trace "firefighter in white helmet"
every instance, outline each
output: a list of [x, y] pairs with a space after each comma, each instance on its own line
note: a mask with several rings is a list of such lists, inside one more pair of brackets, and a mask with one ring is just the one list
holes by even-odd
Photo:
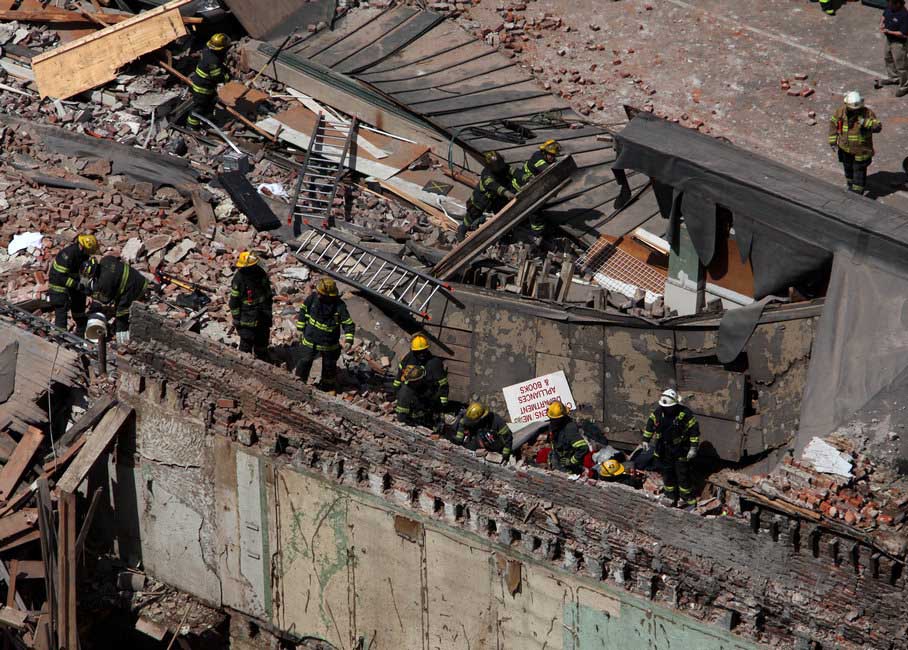
[[861, 195], [865, 190], [867, 171], [874, 155], [873, 134], [881, 132], [882, 124], [871, 109], [866, 107], [863, 98], [858, 91], [850, 91], [844, 97], [843, 104], [835, 111], [830, 120], [828, 136], [828, 143], [842, 164], [845, 172], [847, 189]]
[[643, 433], [643, 449], [648, 450], [653, 447], [655, 457], [661, 465], [664, 484], [663, 491], [666, 498], [670, 500], [673, 506], [678, 506], [680, 496], [683, 507], [689, 508], [696, 505], [696, 497], [693, 492], [692, 472], [690, 466], [698, 451], [700, 433], [697, 419], [689, 409], [681, 403], [681, 397], [675, 389], [669, 388], [662, 392], [658, 405], [648, 418]]

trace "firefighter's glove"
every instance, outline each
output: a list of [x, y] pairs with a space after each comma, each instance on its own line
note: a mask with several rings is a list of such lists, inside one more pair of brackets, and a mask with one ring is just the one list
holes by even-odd
[[647, 452], [650, 450], [651, 446], [650, 442], [644, 440], [641, 444], [641, 449], [643, 452]]
[[697, 448], [694, 446], [692, 446], [687, 453], [686, 458], [688, 461], [692, 460], [696, 457], [697, 453]]

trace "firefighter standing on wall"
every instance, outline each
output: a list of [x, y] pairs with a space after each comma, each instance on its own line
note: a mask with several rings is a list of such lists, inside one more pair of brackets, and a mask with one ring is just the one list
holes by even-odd
[[680, 498], [684, 507], [691, 508], [698, 502], [693, 492], [691, 464], [697, 454], [700, 434], [697, 419], [687, 407], [681, 404], [681, 398], [675, 389], [667, 389], [661, 395], [658, 407], [652, 412], [647, 421], [643, 433], [643, 450], [648, 451], [652, 445], [654, 452], [654, 456], [661, 464], [664, 484], [663, 488], [664, 494], [671, 502], [672, 506], [677, 506]]
[[272, 308], [273, 298], [273, 289], [266, 272], [259, 264], [259, 258], [251, 252], [245, 251], [239, 254], [236, 264], [237, 270], [233, 277], [228, 304], [233, 318], [233, 323], [240, 339], [239, 350], [243, 352], [253, 352], [258, 359], [267, 360], [271, 329], [273, 322]]
[[398, 373], [393, 385], [397, 391], [397, 403], [395, 411], [399, 420], [408, 424], [434, 426], [438, 416], [447, 408], [449, 389], [447, 372], [442, 361], [431, 353], [427, 336], [419, 332], [411, 338], [411, 351], [399, 362]]
[[[561, 151], [561, 146], [557, 141], [550, 139], [542, 144], [515, 174], [519, 186], [524, 187], [533, 179], [554, 163]], [[545, 229], [545, 221], [537, 211], [530, 218], [530, 225], [535, 237], [541, 237]]]
[[335, 394], [336, 388], [337, 365], [341, 351], [340, 338], [343, 331], [343, 347], [348, 350], [353, 345], [355, 326], [344, 301], [340, 299], [337, 285], [333, 279], [323, 278], [316, 284], [316, 292], [309, 295], [300, 308], [296, 325], [301, 334], [302, 351], [295, 368], [296, 375], [305, 382], [308, 378], [313, 362], [320, 355], [322, 360], [321, 388], [331, 394]]
[[[81, 272], [81, 281], [94, 301], [107, 308], [114, 308], [116, 340], [120, 344], [129, 343], [129, 313], [132, 302], [142, 298], [148, 287], [149, 282], [141, 273], [115, 256], [106, 256], [96, 263], [92, 257], [83, 266]], [[100, 307], [91, 306], [90, 311], [102, 311]]]
[[94, 235], [82, 234], [57, 254], [53, 260], [48, 275], [50, 301], [54, 308], [55, 317], [54, 324], [59, 328], [66, 330], [68, 325], [68, 313], [70, 309], [76, 326], [75, 335], [83, 338], [87, 322], [86, 307], [87, 298], [80, 281], [80, 272], [82, 267], [91, 257], [99, 252], [99, 243]]
[[458, 227], [457, 236], [458, 241], [463, 240], [468, 232], [475, 230], [485, 221], [487, 212], [496, 213], [502, 209], [512, 195], [519, 191], [520, 187], [508, 166], [497, 152], [493, 151], [485, 153], [485, 164], [478, 184], [467, 202], [467, 211], [463, 218], [462, 224]]
[[474, 451], [479, 448], [502, 454], [502, 464], [506, 464], [510, 458], [513, 441], [512, 433], [502, 417], [491, 411], [487, 406], [476, 401], [470, 403], [457, 422], [454, 442]]
[[209, 118], [216, 102], [218, 85], [227, 79], [224, 60], [230, 44], [230, 39], [226, 34], [216, 33], [209, 39], [190, 78], [191, 88], [192, 106], [186, 120], [187, 125], [192, 128], [198, 128], [202, 122], [192, 114], [195, 113]]
[[549, 420], [549, 435], [552, 446], [552, 450], [548, 457], [551, 468], [574, 474], [581, 474], [584, 469], [583, 460], [589, 450], [589, 446], [573, 419], [569, 417], [567, 408], [562, 402], [555, 400], [548, 406], [547, 413]]
[[844, 98], [844, 104], [837, 109], [830, 119], [828, 142], [844, 168], [847, 188], [852, 192], [863, 194], [866, 183], [867, 170], [871, 163], [874, 154], [873, 133], [880, 133], [882, 124], [872, 111], [864, 105], [864, 100], [858, 91], [849, 91]]

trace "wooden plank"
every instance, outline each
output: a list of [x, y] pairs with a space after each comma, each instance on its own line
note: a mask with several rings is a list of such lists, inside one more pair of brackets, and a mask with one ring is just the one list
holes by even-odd
[[17, 576], [27, 579], [42, 579], [46, 576], [43, 562], [39, 560], [14, 560], [11, 564], [10, 571], [11, 576]]
[[23, 509], [0, 518], [0, 540], [4, 540], [18, 535], [33, 528], [37, 522], [38, 518], [38, 513], [36, 509], [30, 508], [28, 509]]
[[21, 611], [27, 611], [27, 607], [22, 599], [18, 594], [16, 588], [18, 573], [18, 560], [13, 560], [11, 565], [15, 569], [11, 572], [7, 569], [5, 563], [0, 560], [0, 576], [6, 582], [8, 589], [7, 606], [17, 608]]
[[[133, 14], [117, 13], [99, 13], [79, 12], [60, 9], [24, 10], [0, 9], [0, 20], [7, 21], [13, 21], [47, 23], [67, 23], [118, 24], [135, 17]], [[187, 24], [198, 24], [203, 22], [203, 18], [191, 17], [182, 17], [183, 22]]]
[[239, 211], [246, 216], [257, 231], [265, 231], [280, 228], [281, 222], [262, 197], [251, 184], [243, 173], [239, 171], [232, 171], [219, 175], [218, 181], [230, 197]]
[[39, 540], [41, 536], [40, 531], [34, 530], [13, 539], [0, 547], [0, 553], [5, 552], [31, 542]]
[[311, 57], [316, 62], [327, 67], [334, 67], [385, 37], [389, 33], [418, 13], [418, 9], [400, 5], [372, 20], [354, 33], [348, 35]]
[[50, 475], [54, 473], [69, 462], [79, 451], [85, 445], [86, 437], [81, 437], [66, 450], [66, 452], [54, 459], [44, 464], [43, 468], [45, 475]]
[[78, 650], [79, 646], [76, 612], [76, 534], [75, 530], [76, 504], [76, 497], [74, 493], [62, 492], [59, 499], [58, 558], [58, 645], [61, 650]]
[[41, 614], [38, 618], [35, 631], [34, 640], [34, 650], [51, 650], [49, 615], [47, 614]]
[[79, 436], [97, 423], [108, 409], [117, 403], [116, 397], [110, 396], [106, 396], [97, 400], [91, 404], [77, 421], [63, 434], [57, 442], [58, 448], [66, 448]]
[[56, 633], [57, 627], [57, 604], [58, 596], [56, 586], [57, 577], [56, 572], [57, 563], [56, 554], [56, 535], [53, 523], [53, 514], [50, 493], [47, 480], [42, 478], [38, 480], [38, 494], [39, 528], [42, 556], [45, 567], [45, 584], [47, 599], [47, 606], [45, 610], [48, 615], [49, 636], [52, 643], [57, 637]]
[[24, 474], [29, 467], [34, 455], [44, 438], [44, 434], [38, 429], [30, 427], [19, 443], [10, 459], [0, 472], [0, 500], [6, 500], [13, 492]]
[[91, 503], [83, 521], [76, 540], [76, 558], [79, 562], [84, 551], [84, 546], [94, 518], [101, 501], [101, 497], [103, 493], [103, 489], [99, 486], [94, 492]]
[[197, 224], [200, 231], [204, 234], [209, 227], [213, 226], [215, 222], [215, 218], [213, 210], [209, 201], [205, 200], [201, 195], [200, 190], [192, 190], [190, 194], [197, 219]]
[[464, 268], [487, 248], [540, 208], [569, 182], [571, 176], [577, 169], [572, 157], [568, 156], [549, 167], [541, 174], [530, 181], [505, 207], [446, 255], [433, 269], [433, 274], [440, 279], [448, 279]]
[[187, 34], [178, 9], [191, 0], [173, 0], [162, 6], [139, 14], [121, 22], [35, 57], [32, 63], [40, 96], [64, 99], [106, 83], [116, 77], [118, 69], [143, 55], [156, 50]]
[[439, 14], [428, 12], [420, 12], [372, 44], [334, 66], [339, 72], [352, 75], [369, 69], [418, 39], [445, 18]]
[[81, 451], [58, 482], [56, 487], [62, 492], [73, 493], [100, 457], [112, 442], [123, 425], [133, 412], [132, 408], [119, 404], [108, 411], [94, 430]]

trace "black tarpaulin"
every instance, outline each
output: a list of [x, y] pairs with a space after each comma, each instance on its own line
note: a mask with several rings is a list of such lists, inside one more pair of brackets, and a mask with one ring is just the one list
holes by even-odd
[[[896, 210], [828, 184], [804, 173], [692, 130], [644, 114], [634, 118], [625, 129], [615, 136], [620, 151], [613, 168], [620, 170], [636, 170], [674, 189], [674, 196], [692, 194], [727, 208], [734, 216], [742, 214], [744, 241], [748, 241], [755, 275], [755, 295], [758, 299], [776, 292], [783, 292], [800, 278], [829, 264], [833, 253], [841, 250], [858, 251], [897, 267], [908, 266], [908, 216]], [[684, 215], [689, 231], [709, 230], [709, 224], [715, 222], [715, 213], [697, 210]], [[703, 220], [705, 225], [691, 223]]]

